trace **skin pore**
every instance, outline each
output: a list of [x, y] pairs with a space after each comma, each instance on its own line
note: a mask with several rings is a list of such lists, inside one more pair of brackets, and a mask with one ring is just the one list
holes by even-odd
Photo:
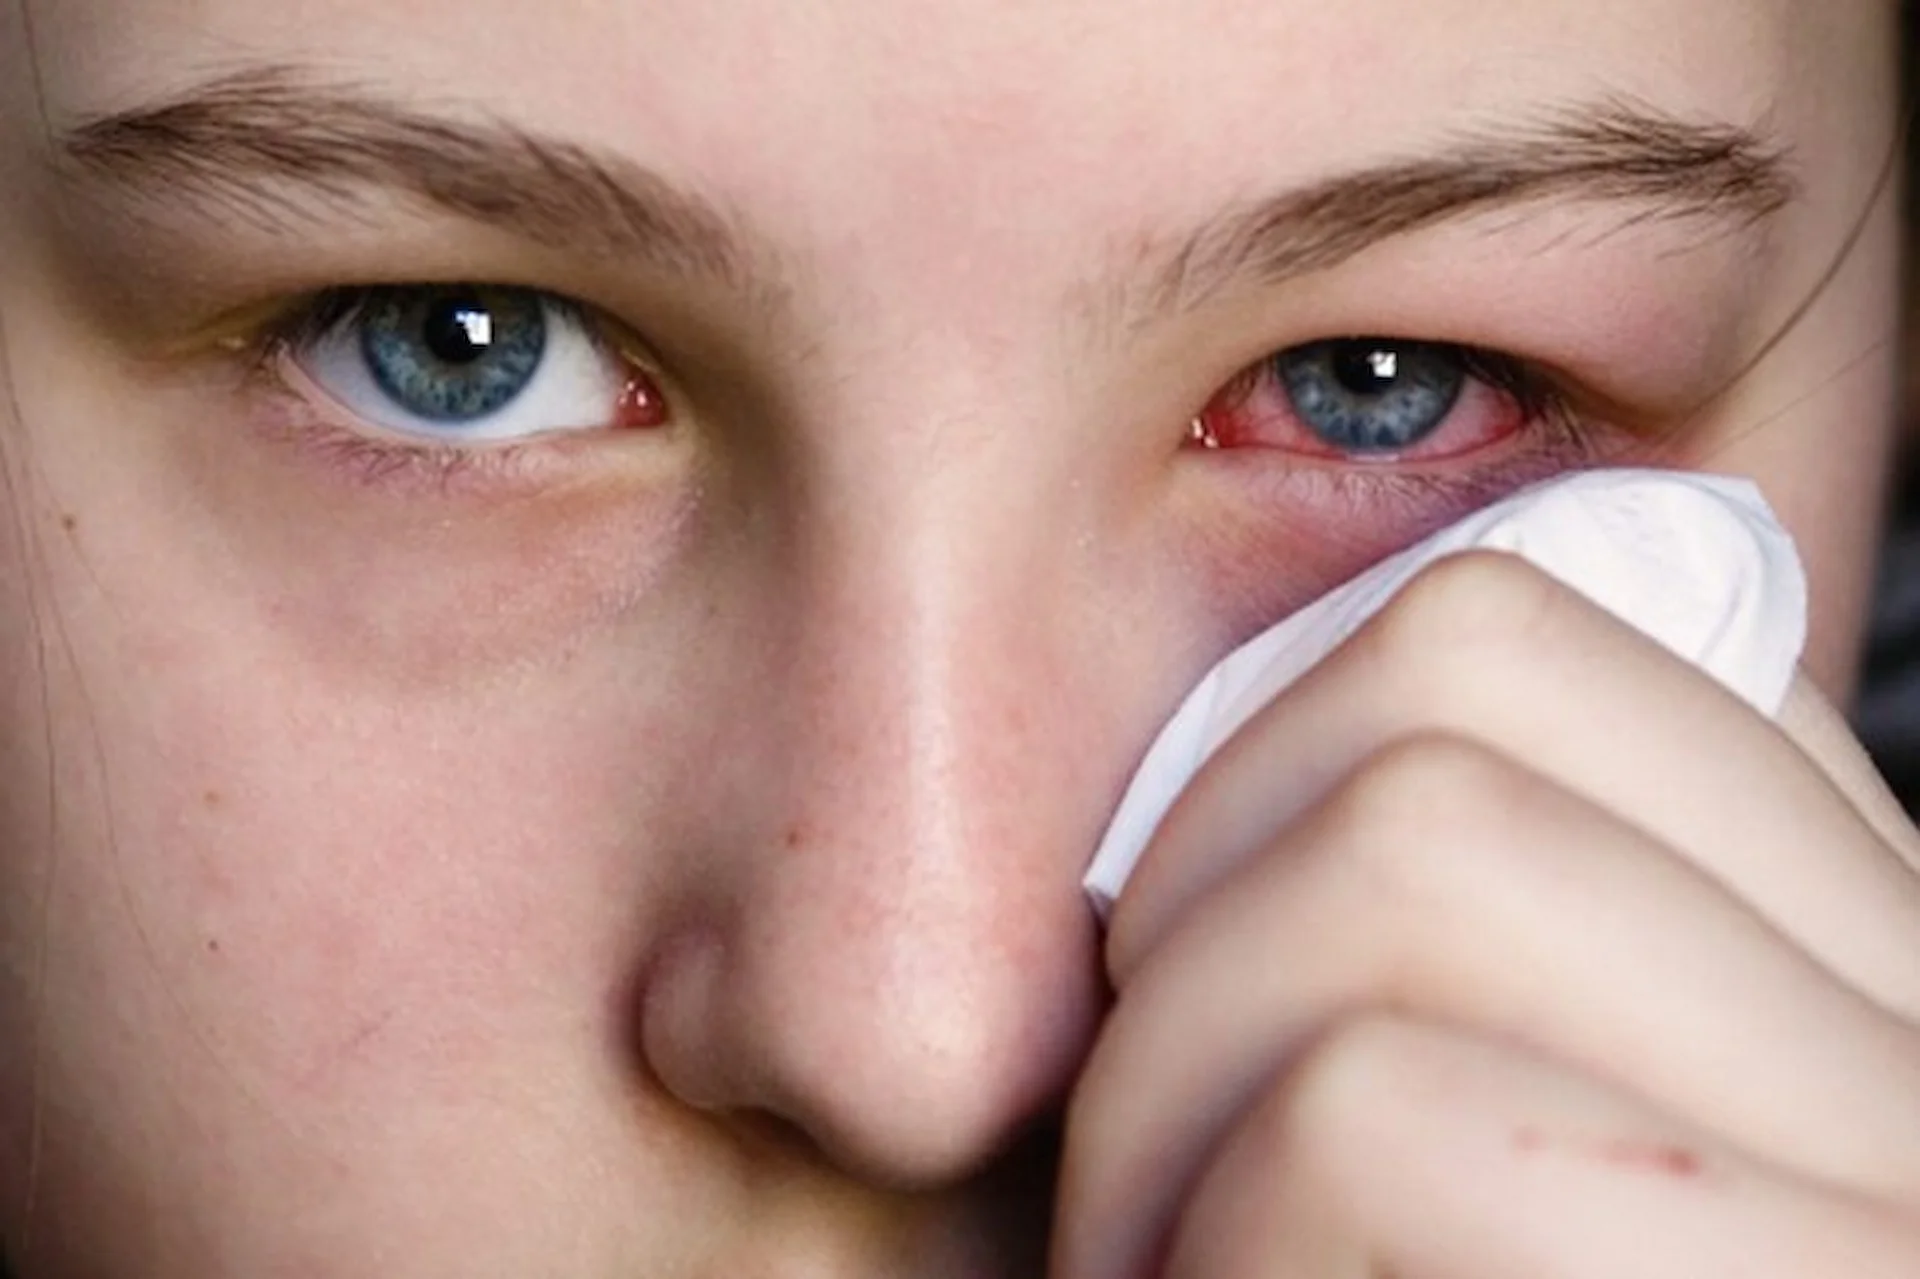
[[[1837, 702], [1849, 695], [1894, 429], [1898, 256], [1895, 7], [1880, 0], [1528, 0], [999, 2], [699, 0], [469, 1], [15, 0], [0, 6], [0, 300], [10, 532], [0, 566], [0, 1239], [25, 1276], [1036, 1276], [1045, 1262], [1059, 1125], [1112, 998], [1078, 875], [1135, 758], [1189, 680], [1240, 638], [1477, 503], [1568, 467], [1636, 461], [1753, 476], [1802, 546], [1815, 601], [1807, 672]], [[345, 415], [378, 397], [343, 380], [365, 349], [336, 336], [378, 308], [295, 311], [336, 289], [467, 282], [539, 291], [583, 308], [549, 313], [546, 354], [579, 365], [527, 437], [473, 444]], [[1350, 336], [1455, 344], [1491, 355], [1427, 454], [1358, 459], [1312, 444], [1261, 370], [1272, 355]], [[1211, 408], [1232, 437], [1195, 445]]]

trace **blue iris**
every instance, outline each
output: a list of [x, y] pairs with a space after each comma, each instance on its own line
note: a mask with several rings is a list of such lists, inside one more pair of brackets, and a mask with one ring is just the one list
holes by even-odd
[[547, 344], [547, 319], [540, 296], [524, 290], [454, 286], [388, 288], [374, 291], [365, 303], [359, 319], [361, 354], [377, 386], [401, 408], [425, 420], [451, 425], [474, 422], [502, 410], [528, 388], [541, 364]]
[[1458, 401], [1467, 379], [1466, 361], [1458, 348], [1434, 343], [1348, 339], [1310, 344], [1275, 356], [1274, 367], [1301, 422], [1329, 446], [1351, 453], [1396, 453], [1409, 449], [1440, 428]]

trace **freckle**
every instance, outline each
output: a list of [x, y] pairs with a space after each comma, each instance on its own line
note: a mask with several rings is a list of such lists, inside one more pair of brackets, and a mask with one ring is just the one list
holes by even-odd
[[64, 513], [61, 517], [61, 524], [63, 529], [69, 533], [77, 532], [79, 522], [77, 516], [70, 513]]
[[795, 825], [787, 828], [783, 837], [784, 847], [789, 850], [794, 850], [800, 847], [804, 838], [804, 833], [802, 827]]
[[209, 953], [216, 954], [220, 953], [221, 948], [218, 940], [210, 938], [206, 943], [206, 948]]
[[204, 806], [210, 809], [219, 808], [224, 802], [224, 797], [218, 790], [208, 789], [203, 796]]

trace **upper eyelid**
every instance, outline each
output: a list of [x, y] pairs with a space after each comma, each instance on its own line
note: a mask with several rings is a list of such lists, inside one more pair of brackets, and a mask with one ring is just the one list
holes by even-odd
[[264, 335], [278, 343], [297, 345], [316, 341], [361, 313], [370, 294], [367, 290], [342, 286], [286, 300], [263, 324]]
[[558, 291], [523, 285], [501, 285], [486, 281], [425, 281], [335, 286], [295, 296], [277, 303], [258, 320], [254, 338], [259, 347], [314, 342], [361, 315], [369, 299], [378, 291], [450, 287], [463, 284], [481, 288], [507, 288], [526, 293], [556, 307], [615, 357], [654, 376], [664, 375], [662, 359], [643, 335], [606, 309]]
[[1271, 366], [1283, 355], [1343, 341], [1444, 349], [1459, 358], [1465, 375], [1515, 400], [1530, 417], [1549, 412], [1578, 412], [1578, 394], [1567, 380], [1542, 362], [1498, 348], [1383, 334], [1367, 334], [1315, 340], [1290, 346], [1264, 358], [1253, 367], [1265, 376], [1272, 376]]

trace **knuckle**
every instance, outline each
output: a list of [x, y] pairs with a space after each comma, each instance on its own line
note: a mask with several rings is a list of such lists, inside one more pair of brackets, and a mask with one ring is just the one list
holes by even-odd
[[1461, 733], [1444, 729], [1422, 729], [1395, 738], [1368, 757], [1346, 782], [1336, 797], [1349, 821], [1395, 829], [1410, 825], [1429, 830], [1435, 813], [1481, 811], [1487, 798], [1500, 796], [1515, 787], [1514, 768], [1489, 747]]
[[1406, 1081], [1420, 1078], [1427, 1056], [1420, 1033], [1408, 1025], [1383, 1014], [1358, 1014], [1333, 1026], [1305, 1051], [1252, 1117], [1250, 1134], [1264, 1155], [1320, 1187], [1335, 1203], [1358, 1198], [1394, 1140], [1392, 1116], [1409, 1090]]
[[1464, 735], [1444, 730], [1422, 730], [1397, 739], [1370, 756], [1328, 800], [1327, 818], [1336, 836], [1332, 842], [1346, 859], [1358, 859], [1402, 879], [1409, 869], [1430, 865], [1432, 859], [1424, 855], [1437, 841], [1470, 847], [1491, 844], [1489, 826], [1516, 812], [1531, 788], [1524, 773], [1492, 749]]
[[1403, 1112], [1420, 1061], [1422, 1031], [1413, 1023], [1370, 1012], [1335, 1023], [1294, 1059], [1239, 1119], [1188, 1199], [1161, 1274], [1171, 1277], [1248, 1273], [1361, 1273], [1392, 1196], [1390, 1177], [1381, 1175], [1410, 1153], [1410, 1137], [1391, 1111]]
[[1408, 672], [1414, 695], [1446, 697], [1512, 671], [1513, 667], [1552, 652], [1551, 634], [1563, 617], [1564, 587], [1516, 554], [1472, 549], [1440, 559], [1422, 569], [1385, 606], [1362, 635], [1391, 669]]
[[1537, 820], [1543, 782], [1503, 756], [1467, 736], [1427, 730], [1397, 740], [1371, 757], [1325, 804], [1307, 845], [1319, 880], [1333, 899], [1363, 911], [1381, 929], [1381, 972], [1399, 972], [1404, 980], [1417, 980], [1414, 968], [1433, 961], [1433, 947], [1455, 945], [1467, 919], [1488, 923], [1489, 884], [1517, 885], [1530, 879], [1529, 860], [1539, 852], [1527, 833]]

